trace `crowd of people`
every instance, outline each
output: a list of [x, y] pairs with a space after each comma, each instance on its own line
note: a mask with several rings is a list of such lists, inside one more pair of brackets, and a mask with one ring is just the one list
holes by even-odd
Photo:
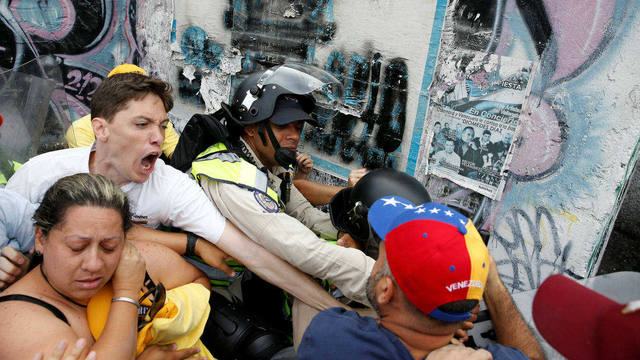
[[[208, 136], [189, 138], [175, 134], [167, 115], [173, 105], [170, 86], [131, 64], [116, 68], [96, 89], [91, 104], [91, 115], [68, 131], [70, 148], [37, 155], [16, 170], [0, 193], [0, 322], [0, 358], [5, 359], [228, 359], [460, 359], [544, 359], [540, 345], [514, 305], [487, 248], [471, 221], [456, 211], [432, 201], [424, 186], [407, 174], [392, 169], [354, 170], [346, 187], [322, 185], [305, 179], [314, 166], [311, 157], [296, 152], [304, 123], [315, 125], [313, 89], [301, 89], [316, 72], [299, 65], [272, 68], [248, 76], [235, 92], [232, 102], [216, 113], [190, 119], [208, 124]], [[498, 342], [483, 349], [462, 346], [483, 298], [492, 317]], [[185, 173], [177, 169], [185, 154], [193, 154]], [[447, 138], [445, 145], [449, 155], [460, 146]], [[462, 134], [470, 152], [474, 137]], [[490, 146], [483, 135], [477, 148]], [[326, 213], [315, 205], [329, 205]]]

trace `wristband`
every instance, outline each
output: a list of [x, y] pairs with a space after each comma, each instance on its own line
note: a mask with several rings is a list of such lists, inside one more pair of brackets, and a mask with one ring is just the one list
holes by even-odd
[[134, 305], [138, 308], [140, 307], [138, 301], [135, 300], [131, 298], [125, 297], [114, 297], [112, 300], [112, 302], [120, 301], [130, 303]]
[[194, 234], [190, 232], [186, 232], [187, 238], [187, 242], [186, 249], [184, 255], [184, 256], [191, 257], [196, 255], [195, 252], [195, 248], [198, 237]]

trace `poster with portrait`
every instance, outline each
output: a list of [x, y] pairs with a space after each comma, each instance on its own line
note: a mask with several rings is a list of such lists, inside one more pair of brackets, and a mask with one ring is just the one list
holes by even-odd
[[493, 199], [499, 199], [505, 184], [505, 176], [511, 156], [511, 147], [517, 131], [521, 113], [530, 90], [532, 74], [535, 70], [535, 64], [530, 61], [474, 51], [465, 51], [448, 54], [440, 54], [446, 58], [439, 62], [435, 77], [430, 89], [431, 101], [427, 117], [428, 136], [427, 173], [446, 178], [456, 183]]

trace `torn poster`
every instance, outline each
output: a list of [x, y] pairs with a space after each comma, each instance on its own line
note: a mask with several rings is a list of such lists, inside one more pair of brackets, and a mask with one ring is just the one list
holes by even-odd
[[427, 117], [427, 122], [430, 133], [426, 138], [429, 144], [427, 173], [446, 178], [456, 183], [493, 199], [499, 200], [505, 184], [505, 178], [511, 157], [511, 147], [517, 131], [521, 113], [530, 90], [532, 74], [535, 70], [535, 62], [473, 51], [457, 51], [444, 55], [436, 69], [435, 79], [430, 88], [431, 101]]

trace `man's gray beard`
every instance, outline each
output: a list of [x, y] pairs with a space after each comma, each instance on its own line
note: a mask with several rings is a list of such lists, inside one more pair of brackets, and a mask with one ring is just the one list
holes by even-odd
[[378, 273], [377, 273], [372, 276], [370, 276], [367, 280], [366, 291], [366, 295], [372, 308], [376, 313], [379, 319], [381, 316], [379, 308], [379, 304], [377, 302], [375, 291], [375, 284], [380, 277], [378, 277]]

